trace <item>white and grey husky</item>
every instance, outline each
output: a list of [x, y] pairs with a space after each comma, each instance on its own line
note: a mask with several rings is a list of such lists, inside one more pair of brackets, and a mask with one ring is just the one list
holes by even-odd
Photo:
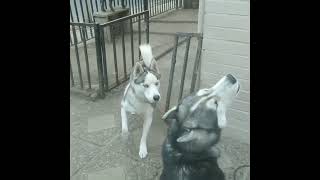
[[128, 135], [127, 114], [128, 111], [132, 114], [139, 114], [143, 115], [144, 119], [143, 129], [142, 136], [140, 141], [139, 154], [140, 158], [144, 158], [148, 155], [147, 147], [146, 143], [149, 130], [151, 126], [153, 116], [153, 112], [156, 104], [160, 99], [160, 95], [159, 91], [160, 85], [160, 73], [156, 62], [153, 56], [151, 46], [148, 44], [144, 44], [139, 46], [141, 54], [143, 60], [136, 63], [130, 76], [130, 80], [124, 92], [124, 95], [121, 102], [122, 135]]

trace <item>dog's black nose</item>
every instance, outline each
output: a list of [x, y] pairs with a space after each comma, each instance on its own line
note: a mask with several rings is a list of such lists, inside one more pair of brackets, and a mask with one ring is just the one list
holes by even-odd
[[157, 101], [161, 98], [160, 97], [159, 95], [155, 95], [154, 97], [153, 95], [153, 99], [156, 101]]
[[227, 74], [227, 76], [226, 76], [229, 81], [233, 84], [235, 84], [237, 81], [234, 76], [230, 75], [232, 74]]

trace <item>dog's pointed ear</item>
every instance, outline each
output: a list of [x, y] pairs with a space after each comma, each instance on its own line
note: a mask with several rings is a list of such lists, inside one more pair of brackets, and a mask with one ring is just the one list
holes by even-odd
[[177, 107], [175, 106], [169, 110], [162, 116], [162, 120], [164, 120], [164, 122], [168, 125], [170, 125], [172, 120], [175, 119], [177, 119]]
[[155, 59], [154, 58], [151, 62], [150, 69], [156, 73], [157, 79], [160, 79], [161, 77], [160, 71], [158, 67], [157, 63]]
[[226, 105], [220, 100], [218, 100], [217, 103], [217, 110], [216, 108], [218, 122], [218, 126], [221, 128], [222, 128], [226, 127], [227, 123], [226, 116]]
[[134, 77], [138, 77], [140, 74], [144, 72], [144, 70], [142, 64], [140, 62], [136, 62], [136, 63], [133, 70], [133, 75]]

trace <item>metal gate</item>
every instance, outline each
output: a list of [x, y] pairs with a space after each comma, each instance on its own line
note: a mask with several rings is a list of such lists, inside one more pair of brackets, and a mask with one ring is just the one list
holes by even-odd
[[[149, 42], [149, 11], [144, 11], [139, 13], [114, 20], [103, 24], [91, 23], [70, 23], [70, 41], [75, 42], [70, 44], [70, 72], [71, 88], [73, 92], [77, 91], [88, 96], [94, 94], [94, 99], [97, 97], [104, 97], [106, 92], [118, 86], [124, 82], [129, 78], [128, 72], [130, 72], [136, 61], [140, 60], [139, 47], [140, 44]], [[95, 38], [91, 40], [86, 39], [86, 32], [90, 32], [91, 28]], [[138, 19], [135, 24], [134, 19]], [[81, 75], [85, 72], [86, 76]], [[85, 70], [81, 69], [85, 66]]]
[[[202, 43], [203, 37], [201, 33], [176, 33], [174, 40], [174, 47], [172, 55], [171, 63], [170, 68], [169, 82], [167, 90], [165, 106], [165, 111], [169, 110], [170, 102], [175, 101], [178, 103], [182, 98], [195, 91], [199, 88], [199, 83], [200, 75], [199, 77], [201, 59]], [[178, 69], [176, 66], [177, 62], [177, 54], [182, 55], [181, 61], [179, 65], [182, 65], [182, 69]], [[190, 47], [192, 47], [192, 50], [195, 51], [195, 57], [191, 57], [190, 51]], [[181, 73], [177, 75], [177, 71], [181, 71]], [[186, 79], [187, 72], [189, 77]], [[180, 82], [181, 83], [175, 83], [173, 82]], [[189, 68], [189, 71], [186, 70]], [[183, 47], [183, 43], [185, 46]], [[189, 88], [189, 90], [185, 89]], [[181, 77], [178, 76], [181, 75]], [[174, 96], [171, 95], [174, 94]]]

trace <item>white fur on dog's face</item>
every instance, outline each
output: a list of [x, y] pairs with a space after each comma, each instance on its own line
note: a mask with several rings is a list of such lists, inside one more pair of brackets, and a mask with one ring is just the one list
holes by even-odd
[[[208, 100], [206, 104], [207, 108], [216, 110], [218, 117], [218, 124], [221, 129], [227, 125], [225, 113], [226, 115], [226, 109], [232, 102], [238, 93], [240, 86], [239, 82], [237, 81], [233, 84], [228, 77], [229, 76], [235, 78], [231, 75], [227, 75], [222, 78], [212, 87], [208, 89], [202, 89], [198, 91], [196, 95], [199, 96], [203, 96], [196, 104], [191, 107], [191, 111], [194, 111], [202, 101], [207, 99]], [[212, 98], [209, 101], [208, 98]]]
[[158, 96], [160, 97], [159, 89], [160, 87], [160, 82], [155, 75], [149, 72], [148, 72], [145, 78], [145, 80], [142, 84], [142, 85], [144, 89], [144, 94], [146, 98], [150, 103], [155, 103], [154, 96]]

